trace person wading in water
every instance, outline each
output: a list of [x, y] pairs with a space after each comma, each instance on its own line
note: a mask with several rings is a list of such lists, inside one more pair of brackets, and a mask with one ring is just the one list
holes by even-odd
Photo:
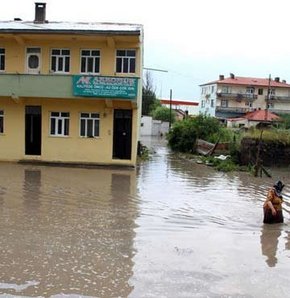
[[284, 187], [284, 185], [279, 179], [268, 192], [267, 197], [265, 201], [263, 206], [264, 214], [264, 218], [263, 223], [271, 224], [276, 223], [283, 223], [284, 219], [283, 220], [282, 206], [283, 200], [282, 195], [281, 193]]

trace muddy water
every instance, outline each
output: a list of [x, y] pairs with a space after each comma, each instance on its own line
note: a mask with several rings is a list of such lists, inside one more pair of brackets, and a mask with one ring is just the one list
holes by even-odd
[[[0, 164], [0, 297], [288, 297], [290, 290], [289, 274], [290, 252], [290, 175], [287, 169], [273, 170], [273, 178], [254, 178], [245, 173], [222, 174], [202, 165], [180, 159], [169, 153], [163, 143], [155, 140], [143, 140], [156, 151], [150, 161], [133, 170], [86, 169], [7, 164]], [[262, 205], [266, 191], [277, 177], [286, 182], [284, 211], [285, 223], [281, 225], [267, 226], [262, 224]]]

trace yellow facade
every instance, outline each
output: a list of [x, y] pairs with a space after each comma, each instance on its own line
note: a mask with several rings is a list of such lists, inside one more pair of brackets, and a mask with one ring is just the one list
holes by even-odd
[[[86, 33], [69, 31], [69, 34], [59, 34], [48, 32], [35, 33], [19, 32], [2, 32], [0, 23], [0, 48], [5, 49], [5, 69], [0, 72], [0, 84], [7, 74], [25, 74], [43, 76], [44, 94], [50, 92], [45, 88], [54, 89], [53, 85], [46, 86], [45, 77], [50, 76], [59, 76], [51, 71], [52, 49], [70, 49], [70, 65], [69, 76], [80, 75], [81, 63], [81, 50], [88, 49], [96, 49], [100, 51], [100, 68], [99, 73], [89, 75], [96, 76], [121, 77], [131, 77], [138, 78], [138, 87], [136, 99], [73, 96], [69, 98], [47, 97], [40, 92], [40, 94], [34, 94], [34, 85], [26, 87], [26, 95], [31, 90], [31, 96], [15, 94], [12, 89], [9, 97], [0, 90], [0, 109], [3, 113], [3, 131], [0, 135], [0, 160], [5, 161], [35, 160], [42, 162], [52, 162], [86, 164], [119, 165], [134, 166], [136, 162], [137, 150], [137, 144], [139, 136], [139, 126], [141, 110], [142, 83], [141, 79], [142, 73], [142, 54], [143, 50], [142, 31], [128, 34], [109, 32], [94, 32]], [[129, 158], [119, 158], [113, 157], [113, 148], [118, 142], [114, 136], [114, 115], [117, 110], [132, 111], [131, 144], [131, 153]], [[26, 154], [26, 143], [29, 136], [27, 132], [29, 129], [28, 125], [33, 125], [33, 120], [26, 121], [26, 107], [37, 106], [41, 112], [41, 154]], [[136, 53], [135, 69], [134, 73], [116, 73], [116, 53], [117, 49], [134, 49]], [[80, 136], [80, 113], [97, 113], [99, 117], [99, 135], [95, 137], [86, 137]], [[65, 136], [56, 136], [51, 134], [51, 112], [62, 112], [69, 113], [69, 133]], [[40, 47], [40, 71], [36, 74], [29, 74], [27, 59], [27, 48]]]

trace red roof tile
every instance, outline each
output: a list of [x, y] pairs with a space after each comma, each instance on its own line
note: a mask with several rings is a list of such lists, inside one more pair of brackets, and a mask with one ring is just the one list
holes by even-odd
[[281, 119], [280, 117], [275, 114], [270, 112], [271, 111], [261, 110], [255, 110], [257, 111], [250, 112], [245, 115], [244, 118], [248, 119], [250, 121], [280, 121]]
[[[212, 84], [217, 84], [234, 85], [238, 85], [255, 86], [268, 87], [269, 85], [269, 79], [267, 78], [259, 78], [243, 77], [239, 77], [235, 76], [234, 78], [230, 77], [226, 78], [222, 80], [218, 80], [204, 84], [200, 85], [201, 86]], [[283, 87], [290, 88], [290, 84], [285, 83], [280, 81], [278, 82], [274, 81], [276, 80], [271, 79], [270, 83], [270, 87]]]

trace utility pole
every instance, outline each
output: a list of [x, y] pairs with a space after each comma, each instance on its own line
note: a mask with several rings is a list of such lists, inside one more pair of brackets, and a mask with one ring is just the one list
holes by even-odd
[[266, 100], [266, 104], [265, 115], [265, 119], [263, 120], [267, 121], [268, 119], [268, 109], [270, 97], [271, 83], [271, 74], [269, 75], [268, 88]]
[[170, 89], [170, 115], [169, 128], [171, 128], [172, 118], [171, 120], [172, 116], [172, 89]]

